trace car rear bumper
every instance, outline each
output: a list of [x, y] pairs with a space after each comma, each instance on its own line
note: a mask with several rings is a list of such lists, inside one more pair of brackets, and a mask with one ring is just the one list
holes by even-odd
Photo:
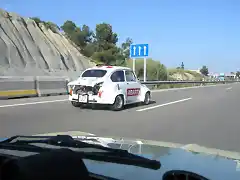
[[87, 96], [86, 97], [82, 99], [81, 96], [82, 95], [74, 94], [73, 95], [69, 95], [69, 101], [73, 101], [85, 104], [112, 104], [112, 101], [109, 101], [100, 97], [97, 95], [90, 95], [86, 94], [83, 96]]

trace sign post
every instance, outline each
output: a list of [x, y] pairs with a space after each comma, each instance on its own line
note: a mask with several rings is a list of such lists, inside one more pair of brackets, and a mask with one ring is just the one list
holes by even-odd
[[133, 70], [135, 74], [135, 58], [133, 58]]
[[146, 57], [148, 56], [149, 51], [148, 44], [133, 44], [135, 45], [131, 45], [130, 48], [130, 58], [134, 59], [133, 60], [133, 70], [135, 73], [135, 63], [136, 59], [135, 58], [145, 57], [144, 58], [144, 82], [146, 82], [146, 59], [147, 61]]
[[144, 82], [146, 82], [146, 58], [144, 58]]

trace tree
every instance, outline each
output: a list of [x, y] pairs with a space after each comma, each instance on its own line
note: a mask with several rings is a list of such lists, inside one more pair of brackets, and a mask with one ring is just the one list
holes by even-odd
[[104, 23], [100, 23], [102, 24], [97, 24], [96, 27], [95, 32], [96, 30], [95, 38], [99, 47], [99, 51], [109, 50], [110, 49], [115, 46], [118, 41], [118, 39], [117, 34], [112, 31], [112, 26], [110, 24]]
[[184, 69], [184, 63], [182, 61], [181, 65], [181, 69]]
[[110, 24], [105, 23], [101, 23], [96, 25], [95, 34], [94, 38], [95, 36], [94, 42], [96, 45], [96, 52], [92, 55], [92, 59], [103, 62], [103, 63], [108, 64], [116, 64], [117, 58], [118, 58], [121, 51], [120, 50], [116, 45], [117, 41], [118, 43], [118, 38], [116, 33], [113, 32], [112, 27]]
[[96, 52], [98, 48], [96, 43], [88, 43], [84, 48], [84, 49], [80, 51], [84, 54], [82, 55], [84, 55], [88, 57], [90, 57]]
[[134, 41], [130, 38], [127, 38], [125, 42], [124, 43], [123, 42], [121, 46], [122, 52], [122, 53], [125, 59], [128, 58], [129, 58], [130, 54], [130, 46], [133, 42]]
[[240, 78], [240, 71], [237, 71], [236, 73], [236, 77]]
[[130, 46], [133, 42], [132, 39], [128, 38], [121, 44], [121, 47], [118, 47], [118, 51], [116, 59], [116, 65], [125, 66], [127, 65], [127, 60], [129, 59], [130, 53]]
[[33, 19], [37, 25], [38, 27], [41, 22], [42, 24], [42, 22], [39, 17], [31, 17], [32, 21]]
[[[147, 79], [150, 80], [167, 80], [168, 76], [167, 70], [165, 66], [158, 61], [156, 61], [150, 58], [148, 58], [147, 61]], [[140, 78], [142, 78], [144, 73], [143, 65], [144, 63], [144, 59], [138, 59], [136, 62], [136, 75]]]
[[58, 29], [59, 31], [60, 29], [55, 23], [51, 22], [50, 21], [46, 22], [42, 20], [38, 17], [31, 17], [32, 21], [33, 19], [39, 28], [40, 27], [40, 23], [42, 23], [46, 28], [51, 30], [52, 32], [57, 33]]
[[78, 27], [74, 22], [70, 21], [66, 21], [61, 27], [61, 28], [69, 38], [72, 41], [79, 47], [82, 54], [88, 57], [91, 57], [94, 61], [110, 64], [126, 65], [125, 59], [130, 56], [129, 55], [129, 48], [131, 43], [132, 45], [132, 40], [128, 37], [125, 42], [119, 47], [115, 44], [118, 42], [118, 38], [117, 34], [113, 32], [112, 27], [110, 24], [105, 23], [97, 24], [95, 29], [95, 33], [92, 31], [90, 29], [87, 25], [83, 25], [82, 27]]
[[74, 32], [75, 32], [77, 27], [75, 23], [71, 21], [68, 20], [64, 22], [64, 23], [61, 27], [62, 31], [63, 30], [70, 38]]
[[110, 50], [109, 48], [109, 50], [102, 51], [100, 52], [96, 52], [92, 55], [92, 59], [102, 62], [105, 64], [114, 65], [116, 60], [116, 58], [113, 53], [111, 48]]
[[91, 43], [93, 39], [94, 34], [93, 31], [90, 30], [89, 26], [85, 25], [84, 26], [83, 24], [81, 33], [83, 38], [83, 39], [86, 44], [89, 43]]
[[71, 21], [65, 21], [61, 28], [66, 34], [69, 38], [71, 40], [78, 46], [80, 47], [81, 51], [81, 53], [89, 57], [92, 55], [95, 50], [93, 47], [94, 46], [89, 45], [89, 43], [92, 43], [94, 33], [93, 35], [93, 33], [87, 25], [83, 25], [81, 29], [81, 27], [77, 27], [75, 23]]
[[104, 23], [100, 23], [102, 24], [97, 24], [96, 27], [96, 34], [95, 38], [96, 38], [98, 42], [104, 42], [109, 43], [116, 44], [118, 40], [117, 35], [117, 34], [112, 31], [112, 26], [110, 24]]
[[207, 67], [204, 65], [200, 70], [201, 74], [202, 74], [206, 76], [208, 76], [209, 72]]
[[46, 28], [51, 30], [52, 32], [57, 33], [58, 29], [59, 30], [61, 29], [55, 24], [49, 21], [47, 22], [43, 22]]

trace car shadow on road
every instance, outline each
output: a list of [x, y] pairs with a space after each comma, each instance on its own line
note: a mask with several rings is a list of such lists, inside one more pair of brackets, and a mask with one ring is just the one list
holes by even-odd
[[[112, 111], [109, 106], [103, 105], [87, 105], [89, 106], [85, 106], [84, 109], [100, 110], [108, 111]], [[143, 105], [140, 103], [133, 104], [127, 105], [125, 106], [123, 110], [120, 111], [120, 112], [135, 108], [140, 107], [148, 106], [157, 102], [152, 100], [150, 101], [149, 105], [144, 105]]]

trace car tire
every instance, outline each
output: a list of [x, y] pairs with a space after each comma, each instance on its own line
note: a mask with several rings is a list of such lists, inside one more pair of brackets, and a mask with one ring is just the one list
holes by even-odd
[[146, 105], [150, 104], [151, 96], [150, 97], [150, 92], [148, 92], [150, 91], [146, 92], [145, 97], [143, 103], [145, 105]]
[[114, 102], [111, 106], [111, 109], [114, 111], [119, 111], [123, 109], [124, 105], [124, 99], [122, 95], [118, 95], [118, 97], [117, 95]]
[[71, 101], [71, 102], [74, 107], [81, 107], [83, 105], [80, 103], [75, 101]]

